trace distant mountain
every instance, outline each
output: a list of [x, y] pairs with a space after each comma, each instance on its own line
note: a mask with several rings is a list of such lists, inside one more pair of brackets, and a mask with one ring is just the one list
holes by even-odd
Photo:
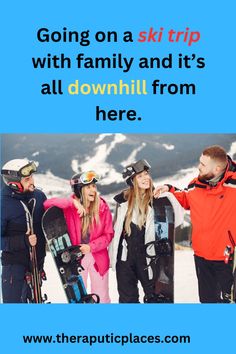
[[236, 142], [236, 134], [1, 134], [1, 140], [2, 164], [11, 159], [25, 157], [39, 161], [39, 172], [44, 174], [49, 171], [54, 175], [61, 178], [68, 179], [76, 172], [83, 170], [94, 169], [103, 177], [101, 183], [101, 192], [109, 193], [118, 189], [122, 182], [121, 173], [125, 165], [136, 160], [144, 158], [148, 160], [152, 167], [152, 175], [154, 179], [170, 176], [175, 174], [181, 169], [190, 167], [196, 165], [198, 161], [200, 153], [204, 147], [214, 144], [222, 145], [228, 152], [233, 142]]

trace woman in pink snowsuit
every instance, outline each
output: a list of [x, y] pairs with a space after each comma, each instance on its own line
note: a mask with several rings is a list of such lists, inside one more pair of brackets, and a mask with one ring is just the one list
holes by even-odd
[[[82, 260], [82, 265], [84, 269], [81, 273], [86, 289], [87, 285], [88, 274], [89, 274], [91, 283], [91, 292], [99, 295], [101, 303], [110, 303], [108, 280], [109, 259], [108, 252], [108, 247], [114, 235], [112, 223], [112, 217], [108, 206], [104, 199], [98, 196], [96, 182], [100, 179], [94, 171], [90, 171], [74, 175], [71, 180], [71, 185], [73, 193], [70, 198], [65, 199], [59, 198], [53, 198], [45, 201], [44, 205], [46, 209], [53, 206], [57, 206], [63, 210], [72, 244], [79, 245], [84, 256]], [[85, 213], [80, 212], [83, 208]]]

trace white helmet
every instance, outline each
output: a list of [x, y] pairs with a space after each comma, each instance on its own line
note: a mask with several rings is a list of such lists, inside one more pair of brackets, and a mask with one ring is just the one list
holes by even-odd
[[5, 184], [15, 191], [22, 193], [24, 190], [22, 184], [20, 183], [22, 178], [30, 176], [33, 173], [37, 171], [37, 169], [36, 165], [34, 161], [30, 161], [26, 159], [15, 159], [7, 162], [2, 168], [1, 173]]

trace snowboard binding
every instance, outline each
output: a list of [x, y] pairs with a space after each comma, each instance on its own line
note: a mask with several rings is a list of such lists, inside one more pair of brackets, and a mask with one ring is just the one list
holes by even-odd
[[[145, 245], [146, 257], [151, 258], [151, 259], [158, 258], [162, 256], [172, 256], [173, 252], [173, 248], [171, 243], [169, 239], [165, 238], [161, 239], [153, 241], [150, 242]], [[155, 252], [154, 256], [153, 254], [153, 247], [155, 251]]]
[[[78, 303], [99, 303], [101, 298], [96, 294], [87, 294], [82, 280], [81, 273], [84, 269], [81, 263], [84, 256], [81, 251], [79, 246], [69, 246], [63, 250], [58, 252], [58, 263], [59, 271], [61, 275], [64, 279], [64, 288], [69, 292], [73, 302]], [[72, 274], [68, 276], [68, 268]], [[75, 292], [78, 296], [73, 296]]]
[[166, 238], [163, 239], [161, 239], [153, 241], [150, 242], [145, 245], [145, 249], [146, 257], [151, 259], [149, 260], [151, 260], [148, 266], [148, 267], [144, 268], [146, 269], [154, 263], [155, 265], [160, 258], [161, 257], [169, 257], [173, 255], [173, 248], [172, 244], [170, 240]]
[[169, 270], [168, 261], [173, 255], [173, 248], [172, 244], [170, 240], [166, 238], [162, 238], [148, 243], [145, 245], [146, 257], [150, 259], [150, 263], [148, 265], [145, 270], [151, 267], [155, 278], [159, 285], [159, 287], [156, 286], [157, 294], [146, 295], [144, 298], [144, 303], [173, 303], [173, 299], [168, 295], [169, 291], [165, 290], [172, 286], [171, 281], [172, 275]]
[[145, 295], [143, 301], [145, 303], [170, 303], [172, 302], [170, 298], [166, 297], [165, 295], [160, 293], [161, 294], [153, 294]]
[[60, 267], [65, 267], [63, 266], [71, 267], [72, 273], [75, 274], [80, 274], [83, 269], [81, 262], [84, 256], [81, 251], [79, 246], [69, 246], [71, 247], [67, 247], [63, 250], [58, 252], [59, 263], [58, 261], [59, 268]]

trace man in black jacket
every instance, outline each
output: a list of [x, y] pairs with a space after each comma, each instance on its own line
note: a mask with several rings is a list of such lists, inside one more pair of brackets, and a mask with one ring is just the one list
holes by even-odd
[[46, 199], [45, 193], [35, 188], [33, 174], [37, 169], [34, 161], [29, 161], [26, 159], [16, 159], [8, 162], [3, 166], [1, 172], [4, 184], [1, 191], [1, 244], [2, 254], [1, 258], [2, 264], [2, 294], [4, 303], [24, 303], [32, 300], [32, 290], [30, 293], [29, 281], [28, 277], [28, 286], [26, 280], [26, 274], [30, 274], [32, 267], [30, 254], [30, 250], [35, 249], [37, 257], [38, 269], [42, 270], [45, 256], [45, 240], [41, 225], [41, 221], [44, 210], [43, 203]]

